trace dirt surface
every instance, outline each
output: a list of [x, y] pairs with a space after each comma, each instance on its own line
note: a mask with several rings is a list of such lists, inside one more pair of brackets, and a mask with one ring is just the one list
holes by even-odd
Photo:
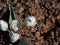
[[[21, 36], [25, 36], [27, 40], [28, 40], [31, 45], [59, 45], [60, 43], [60, 1], [58, 0], [31, 0], [33, 1], [29, 0], [12, 0], [14, 1], [10, 0], [11, 4], [12, 3], [16, 17], [19, 21], [20, 23], [20, 25], [19, 32]], [[25, 27], [24, 24], [24, 20], [26, 16], [30, 15], [29, 16], [31, 15], [35, 17], [37, 22], [36, 26], [34, 27]], [[4, 11], [4, 9], [8, 9], [8, 5], [9, 3], [8, 2], [10, 1], [5, 0], [3, 0], [7, 2], [4, 2], [0, 1], [0, 5], [1, 4], [4, 4], [4, 6], [2, 5], [0, 7], [0, 12], [3, 12], [3, 13], [0, 13], [3, 17], [3, 15]], [[5, 6], [5, 5], [5, 3], [7, 8], [2, 8]], [[0, 18], [2, 18], [1, 15]]]

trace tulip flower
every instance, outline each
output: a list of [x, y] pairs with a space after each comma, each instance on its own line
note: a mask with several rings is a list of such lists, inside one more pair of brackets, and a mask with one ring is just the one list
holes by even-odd
[[18, 23], [19, 25], [18, 20], [13, 20], [11, 24], [10, 25], [10, 29], [11, 29], [16, 32], [17, 30], [18, 32]]
[[[19, 39], [19, 34], [14, 32], [13, 31], [17, 31], [18, 30], [18, 20], [17, 21], [15, 15], [14, 14], [13, 8], [11, 4], [9, 4], [9, 11], [10, 11], [10, 14], [9, 14], [9, 36], [10, 36], [10, 40], [12, 43], [15, 43]], [[12, 30], [14, 30], [12, 31]]]
[[12, 45], [14, 44], [10, 44], [8, 45]]
[[31, 16], [29, 16], [25, 18], [25, 22], [26, 26], [30, 26], [34, 27], [36, 25], [36, 21], [35, 17]]
[[14, 43], [18, 40], [19, 40], [19, 34], [17, 33], [12, 32], [12, 35], [10, 36], [10, 40], [13, 44]]
[[3, 31], [7, 31], [8, 30], [8, 26], [7, 22], [3, 21], [5, 20], [0, 20], [0, 29]]
[[[16, 20], [16, 16], [14, 14], [13, 6], [11, 4], [9, 4], [9, 11], [10, 11], [10, 14], [9, 14], [9, 36], [10, 36], [10, 40], [13, 43], [17, 42], [17, 45], [29, 45], [28, 42], [26, 41], [26, 38], [23, 38], [21, 39], [19, 38], [20, 37], [19, 34], [17, 32], [13, 32], [18, 30], [18, 25], [19, 25], [18, 20]], [[13, 30], [13, 31], [12, 31]], [[18, 40], [19, 40], [19, 41]], [[17, 41], [18, 41], [18, 42]]]
[[10, 13], [9, 18], [9, 25], [10, 29], [11, 29], [16, 32], [18, 30], [18, 26], [19, 24], [17, 19], [16, 21], [16, 16], [14, 15], [14, 11], [12, 6], [13, 5], [9, 4], [9, 9]]

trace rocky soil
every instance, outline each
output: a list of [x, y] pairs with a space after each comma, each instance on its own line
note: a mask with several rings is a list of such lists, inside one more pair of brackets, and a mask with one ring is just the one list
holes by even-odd
[[[60, 43], [60, 0], [12, 0], [14, 1], [10, 0], [11, 1], [3, 0], [5, 1], [0, 0], [0, 19], [2, 19], [3, 15], [8, 12], [5, 12], [8, 10], [8, 6], [9, 2], [11, 2], [13, 6], [16, 18], [17, 19], [19, 20], [20, 24], [19, 32], [21, 36], [25, 36], [28, 41], [31, 45], [59, 45]], [[26, 16], [30, 16], [30, 15], [34, 16], [36, 19], [37, 23], [35, 27], [28, 27], [24, 26], [24, 20]]]

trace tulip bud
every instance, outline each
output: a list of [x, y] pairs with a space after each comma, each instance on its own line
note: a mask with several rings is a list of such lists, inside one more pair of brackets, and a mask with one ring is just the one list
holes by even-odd
[[3, 31], [7, 31], [8, 30], [8, 26], [7, 22], [6, 22], [2, 20], [0, 20], [0, 29]]
[[11, 41], [10, 39], [10, 41], [13, 43], [15, 43], [19, 38], [19, 34], [17, 33], [12, 32], [12, 36], [10, 36]]
[[25, 18], [25, 22], [26, 26], [30, 26], [34, 27], [36, 25], [36, 21], [35, 17], [31, 16], [27, 16], [29, 17]]
[[18, 20], [13, 20], [11, 24], [10, 25], [10, 29], [11, 29], [16, 32], [18, 29], [18, 23], [19, 25]]

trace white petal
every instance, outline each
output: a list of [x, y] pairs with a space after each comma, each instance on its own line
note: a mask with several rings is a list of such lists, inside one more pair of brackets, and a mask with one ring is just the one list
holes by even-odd
[[[31, 16], [27, 16], [29, 17], [25, 18], [25, 22], [27, 26], [32, 26], [33, 28], [36, 24], [36, 20], [35, 17]], [[29, 22], [29, 20], [30, 20], [30, 21]]]
[[10, 29], [14, 30], [16, 32], [18, 30], [17, 23], [18, 25], [18, 20], [13, 20], [10, 26]]
[[19, 34], [13, 32], [13, 35], [9, 38], [11, 38], [11, 42], [14, 43], [19, 39]]
[[7, 31], [8, 30], [8, 26], [7, 22], [6, 22], [2, 20], [0, 20], [1, 30], [3, 31]]
[[8, 45], [12, 45], [14, 44], [10, 44]]

